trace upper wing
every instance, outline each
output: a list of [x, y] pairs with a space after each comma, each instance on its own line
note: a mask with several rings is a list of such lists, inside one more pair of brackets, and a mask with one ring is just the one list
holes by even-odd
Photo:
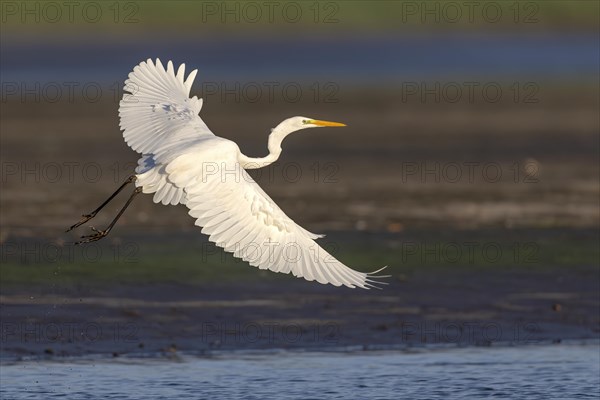
[[171, 61], [168, 62], [166, 71], [159, 59], [154, 63], [149, 59], [135, 67], [125, 82], [124, 90], [127, 91], [120, 102], [119, 114], [121, 127], [125, 141], [135, 151], [145, 154], [152, 153], [159, 161], [162, 154], [175, 147], [180, 147], [197, 140], [204, 136], [214, 136], [198, 115], [202, 106], [202, 100], [196, 97], [188, 98], [197, 70], [192, 71], [184, 81], [185, 65], [181, 64], [176, 74]]
[[288, 217], [258, 185], [236, 161], [219, 163], [217, 172], [212, 164], [197, 163], [197, 157], [185, 155], [177, 158], [167, 165], [165, 170], [169, 178], [175, 185], [185, 187], [189, 214], [196, 219], [196, 225], [203, 227], [202, 232], [208, 235], [210, 240], [227, 251], [261, 269], [268, 269], [275, 272], [290, 273], [298, 277], [339, 286], [368, 288], [373, 287], [373, 274], [358, 272], [346, 266], [329, 254], [313, 240], [320, 237], [305, 230]]

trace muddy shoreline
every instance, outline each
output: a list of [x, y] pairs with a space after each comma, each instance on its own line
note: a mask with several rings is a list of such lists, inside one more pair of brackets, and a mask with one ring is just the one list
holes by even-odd
[[100, 286], [56, 287], [43, 290], [16, 286], [4, 288], [0, 300], [2, 316], [2, 347], [0, 355], [4, 360], [34, 357], [55, 358], [98, 354], [108, 356], [155, 354], [171, 356], [179, 352], [200, 354], [213, 351], [275, 349], [331, 350], [350, 347], [370, 349], [397, 347], [415, 347], [435, 345], [484, 346], [503, 344], [520, 345], [576, 339], [598, 339], [600, 335], [598, 267], [591, 265], [576, 267], [549, 267], [542, 271], [505, 268], [474, 273], [473, 268], [424, 269], [408, 277], [396, 274], [382, 291], [361, 291], [314, 284], [286, 277], [274, 280], [241, 282], [237, 284], [209, 283], [204, 284], [150, 283], [135, 285], [112, 284]]
[[[325, 234], [342, 261], [365, 272], [390, 264], [391, 284], [380, 291], [367, 292], [319, 285], [237, 264], [212, 247], [203, 253], [206, 240], [183, 208], [155, 205], [149, 195], [138, 198], [105, 242], [55, 262], [52, 251], [64, 251], [86, 228], [66, 235], [63, 230], [102, 201], [133, 171], [137, 157], [121, 140], [115, 102], [38, 104], [4, 103], [1, 112], [3, 176], [0, 206], [2, 258], [0, 307], [2, 331], [0, 358], [151, 354], [257, 349], [328, 349], [357, 347], [397, 346], [522, 344], [599, 338], [598, 195], [597, 89], [592, 86], [547, 86], [539, 103], [524, 106], [506, 101], [500, 104], [447, 104], [403, 103], [394, 90], [344, 91], [338, 104], [239, 104], [209, 103], [201, 116], [216, 133], [235, 140], [248, 155], [264, 156], [267, 133], [277, 120], [300, 113], [349, 123], [342, 135], [320, 135], [295, 135], [286, 140], [284, 156], [269, 175], [255, 178], [289, 216], [310, 231]], [[454, 261], [444, 250], [473, 244], [503, 249], [505, 256], [491, 263], [483, 257]], [[105, 227], [126, 197], [120, 198], [93, 223]]]

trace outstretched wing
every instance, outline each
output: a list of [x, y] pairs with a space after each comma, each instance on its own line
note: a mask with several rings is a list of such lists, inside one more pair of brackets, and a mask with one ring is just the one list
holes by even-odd
[[198, 115], [202, 106], [202, 100], [196, 97], [188, 98], [197, 70], [192, 71], [185, 80], [185, 65], [181, 64], [176, 73], [171, 61], [164, 67], [159, 59], [154, 63], [149, 59], [135, 67], [125, 82], [124, 90], [130, 93], [125, 93], [121, 101], [119, 110], [120, 124], [126, 143], [134, 150], [143, 154], [154, 154], [157, 161], [161, 161], [161, 156], [175, 147], [181, 148], [203, 137], [215, 137]]
[[235, 160], [224, 160], [219, 163], [198, 163], [198, 157], [191, 152], [177, 158], [167, 165], [165, 170], [169, 180], [178, 186], [185, 187], [189, 214], [196, 219], [195, 225], [203, 227], [202, 232], [208, 235], [210, 240], [227, 251], [256, 267], [282, 273], [291, 273], [295, 276], [311, 281], [315, 280], [323, 284], [329, 283], [338, 286], [369, 288], [374, 287], [373, 274], [358, 272], [346, 266], [329, 254], [314, 241], [318, 236], [307, 231], [290, 219]]

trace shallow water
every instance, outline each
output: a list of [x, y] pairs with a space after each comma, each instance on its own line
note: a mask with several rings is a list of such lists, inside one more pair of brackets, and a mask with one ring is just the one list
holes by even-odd
[[600, 344], [567, 344], [538, 346], [440, 349], [436, 350], [333, 353], [278, 352], [274, 353], [236, 354], [207, 357], [184, 356], [175, 360], [154, 358], [78, 359], [63, 361], [25, 361], [2, 364], [0, 397], [8, 399], [68, 398], [73, 399], [103, 398], [107, 399], [160, 398], [194, 399], [199, 398], [291, 399], [296, 398], [412, 398], [504, 398], [559, 399], [600, 398]]
[[280, 38], [203, 40], [199, 37], [186, 41], [170, 38], [142, 41], [84, 41], [77, 43], [57, 41], [24, 43], [10, 36], [2, 46], [5, 54], [0, 63], [4, 81], [43, 81], [54, 82], [67, 81], [120, 83], [133, 66], [150, 57], [159, 57], [164, 60], [173, 59], [175, 63], [186, 62], [189, 67], [200, 68], [201, 72], [198, 82], [231, 82], [264, 80], [268, 82], [275, 80], [330, 79], [334, 76], [336, 81], [384, 83], [426, 79], [454, 79], [469, 80], [492, 76], [494, 80], [519, 77], [526, 77], [533, 80], [563, 78], [573, 79], [596, 78], [599, 64], [597, 35], [587, 34], [561, 35], [483, 35], [461, 34], [438, 36], [408, 36], [404, 34], [385, 36], [356, 36], [325, 38]]

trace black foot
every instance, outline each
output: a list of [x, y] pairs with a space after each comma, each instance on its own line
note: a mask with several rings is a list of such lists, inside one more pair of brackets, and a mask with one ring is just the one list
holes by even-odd
[[90, 220], [95, 217], [96, 214], [94, 213], [92, 214], [88, 214], [82, 215], [82, 218], [77, 223], [73, 225], [64, 232], [68, 232], [82, 225]]
[[81, 236], [82, 240], [74, 243], [76, 245], [93, 242], [97, 241], [103, 238], [108, 235], [108, 230], [106, 230], [102, 231], [90, 226], [91, 230], [95, 232], [94, 234]]

